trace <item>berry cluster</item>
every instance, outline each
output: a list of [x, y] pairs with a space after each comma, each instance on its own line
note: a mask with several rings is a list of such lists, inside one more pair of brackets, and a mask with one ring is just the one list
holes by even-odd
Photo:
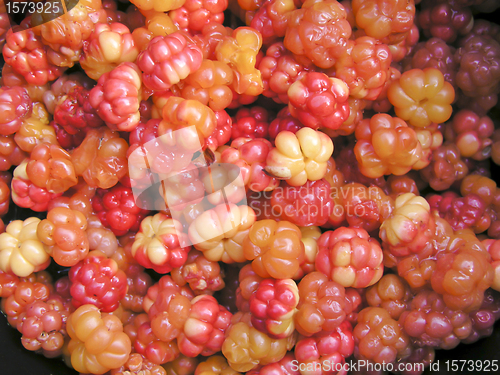
[[60, 357], [79, 374], [140, 375], [346, 375], [345, 366], [350, 360], [374, 364], [432, 364], [436, 352], [491, 335], [500, 314], [500, 192], [491, 163], [500, 164], [499, 104], [500, 84], [500, 26], [483, 19], [500, 5], [491, 0], [82, 0], [57, 19], [35, 12], [10, 28], [8, 19], [0, 14], [0, 42], [4, 63], [0, 83], [0, 306], [10, 325], [20, 332], [23, 347], [48, 357]]

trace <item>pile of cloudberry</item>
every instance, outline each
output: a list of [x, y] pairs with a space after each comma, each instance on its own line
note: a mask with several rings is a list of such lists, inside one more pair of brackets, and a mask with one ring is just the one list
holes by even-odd
[[[0, 43], [3, 59], [0, 94], [0, 306], [10, 325], [20, 332], [23, 347], [51, 358], [60, 357], [79, 374], [140, 375], [310, 375], [345, 374], [349, 360], [391, 364], [433, 363], [436, 349], [452, 349], [492, 334], [495, 321], [500, 319], [500, 188], [491, 176], [500, 163], [500, 26], [484, 19], [500, 6], [497, 0], [234, 0], [81, 0], [70, 11], [54, 19], [43, 13], [32, 13], [18, 23], [0, 13]], [[151, 188], [154, 194], [135, 194]], [[398, 373], [419, 374], [406, 368]]]

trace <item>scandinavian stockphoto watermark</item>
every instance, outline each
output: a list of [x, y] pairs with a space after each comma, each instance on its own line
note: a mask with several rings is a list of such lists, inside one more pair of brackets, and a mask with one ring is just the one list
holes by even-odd
[[307, 362], [300, 362], [297, 360], [291, 361], [291, 370], [300, 372], [303, 374], [315, 374], [336, 372], [337, 373], [346, 374], [351, 371], [356, 372], [381, 372], [386, 373], [419, 372], [423, 372], [425, 367], [424, 363], [394, 362], [396, 363], [375, 363], [370, 361], [362, 360], [347, 362], [340, 362], [332, 360], [328, 360]]
[[[180, 222], [184, 236], [179, 236], [186, 246], [201, 242], [200, 238], [189, 237], [188, 229], [193, 217], [193, 211], [204, 212], [214, 209], [219, 206], [218, 214], [208, 215], [213, 220], [220, 220], [221, 207], [226, 211], [224, 220], [217, 226], [221, 231], [214, 231], [212, 239], [205, 236], [203, 240], [210, 240], [236, 229], [243, 218], [235, 215], [234, 206], [246, 205], [253, 209], [257, 217], [278, 218], [284, 216], [297, 216], [310, 218], [320, 216], [347, 217], [345, 216], [372, 217], [375, 202], [380, 201], [380, 189], [373, 187], [367, 188], [363, 186], [341, 187], [332, 187], [329, 192], [331, 200], [329, 204], [303, 204], [314, 198], [307, 189], [300, 189], [294, 193], [294, 199], [288, 199], [287, 206], [271, 205], [271, 194], [276, 199], [286, 198], [290, 191], [285, 188], [278, 187], [272, 191], [255, 192], [250, 188], [247, 194], [241, 170], [237, 165], [228, 163], [218, 163], [213, 153], [203, 149], [195, 125], [177, 130], [169, 130], [164, 134], [138, 146], [131, 153], [128, 159], [130, 180], [136, 204], [143, 209], [169, 212], [172, 218]], [[383, 206], [376, 209], [382, 211]]]
[[[261, 217], [278, 218], [284, 216], [295, 216], [311, 218], [312, 217], [331, 215], [338, 218], [353, 216], [361, 218], [366, 217], [370, 217], [375, 209], [379, 212], [385, 211], [389, 213], [392, 209], [390, 200], [380, 201], [380, 189], [374, 186], [366, 188], [356, 185], [354, 186], [330, 187], [329, 198], [333, 201], [330, 205], [302, 204], [305, 202], [315, 199], [307, 189], [299, 189], [293, 192], [293, 199], [289, 199], [292, 195], [287, 189], [279, 186], [272, 191], [254, 191], [250, 190], [248, 194], [248, 204], [255, 212], [257, 217]], [[270, 204], [271, 196], [278, 200], [284, 199], [288, 201], [286, 206]], [[374, 207], [375, 202], [380, 202], [380, 207]]]
[[[221, 205], [227, 212], [224, 222], [220, 224], [220, 232], [214, 232], [212, 238], [204, 238], [204, 240], [213, 239], [238, 227], [242, 219], [235, 215], [232, 206], [247, 205], [246, 192], [240, 168], [233, 164], [215, 162], [213, 153], [203, 151], [195, 125], [164, 134], [137, 147], [128, 158], [129, 172], [133, 194], [137, 205], [141, 208], [151, 210], [168, 211], [172, 218], [180, 222], [185, 235], [190, 223], [190, 211], [196, 205], [196, 210], [205, 212]], [[193, 245], [202, 240], [186, 236], [177, 236], [183, 241], [182, 246]]]
[[426, 370], [429, 372], [439, 372], [442, 370], [447, 372], [476, 374], [481, 373], [497, 373], [500, 369], [500, 361], [496, 359], [490, 360], [476, 360], [458, 359], [441, 361], [437, 360], [431, 363], [397, 361], [389, 363], [376, 363], [365, 360], [354, 360], [344, 362], [340, 362], [332, 360], [327, 360], [306, 362], [292, 361], [290, 367], [292, 371], [298, 371], [303, 374], [319, 374], [325, 372], [335, 372], [339, 374], [346, 374], [350, 372], [379, 373], [391, 373], [395, 374], [406, 373], [420, 373]]

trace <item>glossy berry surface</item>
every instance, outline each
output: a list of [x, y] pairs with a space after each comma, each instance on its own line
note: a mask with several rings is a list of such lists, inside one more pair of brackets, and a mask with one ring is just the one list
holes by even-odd
[[224, 340], [224, 336], [226, 331], [230, 325], [232, 314], [219, 304], [214, 297], [206, 295], [194, 297], [191, 303], [192, 305], [187, 319], [184, 324], [184, 328], [177, 340], [180, 352], [189, 357], [194, 357], [199, 354], [206, 356], [212, 355], [220, 351]]
[[399, 118], [392, 118], [388, 115], [384, 114], [375, 114], [369, 121], [368, 119], [360, 121], [356, 127], [355, 134], [357, 141], [354, 150], [357, 159], [360, 164], [360, 171], [366, 176], [372, 178], [380, 177], [385, 174], [401, 175], [409, 172], [414, 165], [422, 158], [422, 148], [415, 131]]
[[300, 362], [305, 364], [311, 368], [328, 362], [332, 368], [338, 367], [339, 368], [345, 364], [345, 359], [352, 355], [354, 348], [354, 340], [352, 332], [352, 328], [349, 322], [345, 321], [332, 332], [321, 332], [309, 338], [301, 338], [296, 344], [294, 352], [296, 357]]
[[3, 50], [3, 55], [6, 62], [17, 72], [22, 75], [29, 84], [36, 85], [43, 85], [50, 81], [55, 80], [63, 74], [64, 69], [53, 64], [48, 61], [46, 46], [42, 42], [40, 37], [36, 35], [32, 29], [14, 31], [12, 28], [6, 33], [6, 41]]
[[[500, 191], [497, 175], [500, 159], [500, 27], [495, 21], [500, 3], [493, 0], [82, 0], [57, 16], [37, 11], [9, 18], [16, 2], [0, 3], [0, 45], [3, 57], [0, 81], [0, 257], [0, 309], [25, 349], [50, 358], [61, 357], [72, 372], [88, 375], [378, 375], [421, 375], [436, 370], [442, 358], [460, 357], [462, 352], [440, 353], [494, 334], [500, 318]], [[471, 353], [494, 338], [463, 349]], [[3, 354], [12, 354], [7, 336]], [[55, 11], [57, 0], [44, 3]], [[471, 371], [470, 361], [458, 372]]]
[[70, 281], [72, 282], [71, 291], [73, 305], [78, 308], [83, 305], [90, 304], [94, 305], [104, 312], [113, 312], [118, 306], [119, 301], [124, 298], [127, 290], [127, 284], [125, 272], [119, 269], [115, 261], [107, 258], [100, 252], [90, 252], [86, 258], [71, 268], [69, 275]]
[[135, 43], [131, 32], [127, 26], [119, 22], [106, 23], [97, 23], [89, 38], [84, 44], [82, 56], [80, 58], [80, 64], [88, 76], [96, 81], [105, 73], [109, 72], [123, 62], [134, 62], [138, 55], [139, 51]]
[[104, 373], [111, 369], [120, 367], [126, 363], [131, 351], [131, 342], [129, 338], [123, 331], [123, 325], [119, 318], [114, 315], [108, 314], [102, 314], [96, 306], [87, 304], [77, 309], [74, 313], [69, 316], [67, 324], [67, 330], [71, 339], [68, 345], [68, 350], [71, 357], [71, 365], [78, 371], [85, 372]]
[[407, 334], [403, 330], [401, 326], [396, 320], [392, 319], [387, 311], [378, 307], [369, 307], [362, 310], [358, 316], [358, 323], [354, 329], [353, 334], [356, 345], [354, 352], [355, 357], [359, 359], [365, 358], [377, 363], [389, 363], [393, 362], [399, 358], [409, 355], [410, 347], [410, 340]]
[[138, 67], [143, 71], [143, 81], [145, 86], [150, 89], [159, 91], [168, 89], [172, 85], [187, 77], [191, 73], [200, 68], [202, 59], [202, 53], [198, 46], [188, 37], [181, 33], [175, 33], [164, 37], [157, 37], [151, 40], [146, 50], [142, 52], [138, 57], [137, 62]]
[[349, 93], [349, 88], [343, 81], [337, 78], [332, 78], [322, 73], [316, 72], [308, 72], [299, 80], [290, 85], [288, 90], [289, 108], [291, 115], [297, 118], [306, 126], [316, 129], [320, 127], [325, 127], [333, 129], [337, 129], [349, 116], [350, 110], [347, 100]]
[[37, 233], [37, 228], [40, 222], [38, 218], [33, 217], [25, 220], [17, 220], [13, 221], [5, 228], [5, 232], [0, 235], [0, 267], [3, 272], [7, 272], [22, 277], [28, 277], [31, 273], [43, 270], [50, 264], [50, 258], [43, 248], [43, 245], [38, 238]]
[[238, 111], [233, 119], [233, 125], [231, 135], [231, 139], [234, 140], [239, 137], [258, 138], [266, 138], [268, 134], [269, 118], [270, 117], [268, 111], [264, 108], [256, 106], [249, 109], [247, 108], [243, 108]]
[[376, 240], [369, 237], [368, 233], [362, 229], [354, 229], [342, 227], [332, 231], [325, 232], [318, 240], [318, 244], [319, 250], [316, 259], [316, 269], [335, 281], [346, 287], [364, 288], [371, 285], [378, 281], [382, 275], [383, 271], [382, 262], [382, 250]]
[[279, 133], [275, 140], [275, 147], [267, 154], [265, 170], [271, 175], [278, 178], [286, 180], [289, 185], [294, 186], [301, 186], [305, 184], [307, 180], [315, 181], [319, 180], [325, 176], [327, 167], [327, 162], [333, 152], [334, 146], [332, 140], [324, 133], [305, 127], [296, 132], [295, 134], [289, 131], [283, 131]]
[[399, 321], [405, 331], [414, 341], [419, 346], [427, 346], [446, 349], [451, 349], [460, 343], [460, 340], [469, 336], [472, 328], [472, 324], [468, 314], [460, 310], [454, 311], [447, 308], [442, 299], [437, 293], [427, 290], [422, 290], [412, 300], [410, 304], [409, 309], [400, 316]]
[[297, 286], [293, 280], [287, 279], [278, 280], [270, 279], [266, 279], [261, 281], [258, 287], [250, 298], [250, 311], [252, 315], [252, 323], [254, 327], [274, 338], [283, 338], [291, 336], [294, 331], [294, 312], [299, 300], [299, 292]]
[[143, 217], [147, 215], [148, 211], [142, 209], [137, 206], [131, 189], [119, 184], [108, 190], [98, 190], [92, 201], [92, 205], [95, 212], [105, 227], [110, 228], [116, 236], [125, 235], [129, 230], [133, 230], [138, 228]]
[[408, 1], [399, 0], [383, 1], [353, 0], [351, 5], [356, 26], [361, 29], [369, 36], [378, 39], [387, 44], [395, 44], [403, 40], [411, 28], [415, 14], [415, 4], [414, 0]]
[[323, 2], [315, 0], [309, 0], [304, 2], [301, 8], [292, 12], [290, 18], [284, 40], [284, 46], [298, 57], [303, 59], [304, 57], [311, 61], [320, 68], [330, 68], [335, 64], [336, 60], [346, 53], [346, 41], [351, 37], [352, 29], [347, 19], [347, 14], [344, 8], [338, 1], [334, 0]]
[[190, 247], [185, 245], [185, 240], [181, 236], [185, 236], [180, 223], [173, 219], [168, 218], [166, 215], [160, 213], [153, 216], [149, 216], [143, 219], [140, 225], [140, 229], [136, 236], [131, 250], [132, 254], [139, 264], [147, 268], [151, 268], [160, 273], [166, 273], [172, 270], [172, 268], [182, 266], [186, 261]]
[[451, 105], [455, 97], [455, 93], [452, 85], [444, 79], [443, 73], [437, 69], [433, 68], [427, 68], [423, 69], [413, 69], [403, 73], [398, 81], [392, 83], [388, 91], [388, 98], [395, 108], [396, 115], [410, 124], [417, 127], [424, 127], [429, 126], [432, 122], [439, 123], [445, 122], [450, 118], [452, 110]]
[[353, 310], [349, 308], [345, 295], [345, 288], [336, 282], [329, 280], [322, 272], [311, 272], [302, 279], [298, 285], [300, 298], [298, 306], [298, 310], [295, 316], [295, 323], [297, 331], [304, 336], [310, 336], [324, 331], [326, 332], [335, 330], [338, 327], [346, 320], [347, 314]]
[[12, 88], [4, 88], [0, 89], [0, 104], [5, 117], [1, 121], [1, 127], [0, 134], [6, 136], [15, 133], [20, 128], [22, 120], [29, 115], [31, 111], [32, 103], [27, 91], [21, 87], [14, 87]]
[[298, 187], [290, 186], [284, 183], [272, 193], [271, 198], [272, 209], [278, 218], [289, 221], [299, 226], [320, 226], [325, 224], [334, 209], [334, 203], [331, 197], [330, 185], [325, 179], [314, 181], [307, 181], [305, 185]]
[[89, 101], [92, 107], [96, 109], [99, 116], [105, 121], [108, 126], [114, 130], [127, 131], [131, 131], [138, 125], [140, 117], [139, 109], [141, 92], [141, 73], [138, 67], [134, 63], [126, 62], [121, 64], [108, 73], [103, 74], [99, 79], [98, 83], [91, 91], [89, 95]]
[[55, 262], [63, 266], [69, 267], [73, 266], [85, 258], [89, 250], [89, 241], [85, 231], [88, 223], [84, 215], [79, 211], [64, 207], [55, 207], [49, 211], [46, 219], [40, 222], [37, 228], [37, 235], [45, 246], [45, 250], [54, 258]]
[[279, 279], [284, 279], [293, 277], [298, 270], [304, 255], [304, 244], [300, 241], [301, 233], [298, 227], [290, 222], [284, 221], [277, 222], [273, 220], [260, 220], [253, 225], [247, 235], [243, 242], [243, 251], [245, 258], [252, 261], [252, 267], [258, 276], [265, 277], [273, 277]]

